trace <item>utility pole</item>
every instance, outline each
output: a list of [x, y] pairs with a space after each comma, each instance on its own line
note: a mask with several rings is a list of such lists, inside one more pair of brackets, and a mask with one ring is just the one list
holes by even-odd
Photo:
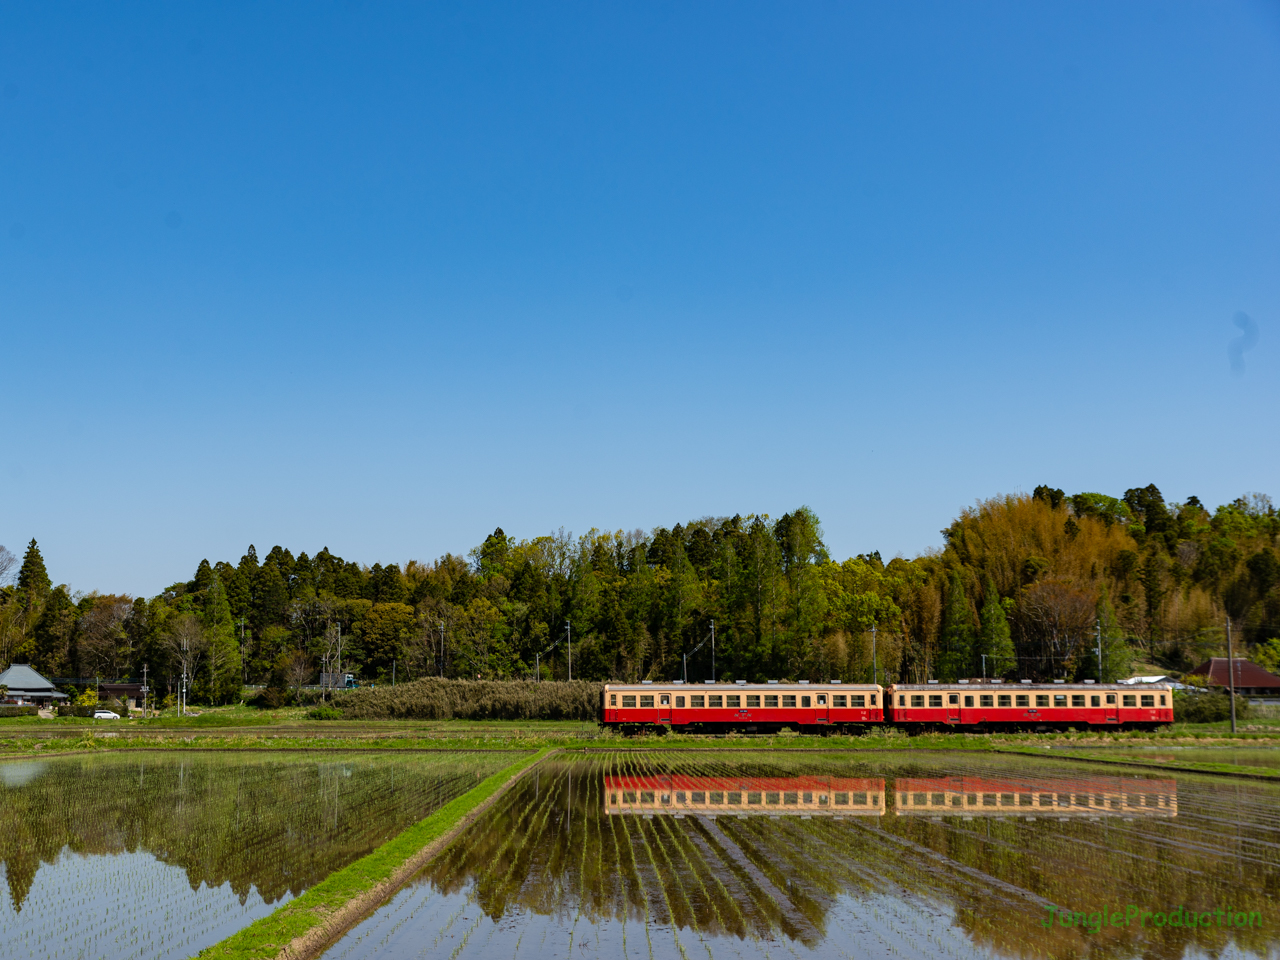
[[445, 633], [444, 620], [439, 620], [440, 630], [440, 644], [439, 675], [442, 680], [443, 678], [444, 655]]
[[1228, 614], [1227, 621], [1227, 636], [1230, 704], [1231, 730], [1234, 735], [1237, 731], [1236, 706], [1235, 701], [1234, 664], [1231, 625], [1231, 619]]
[[712, 669], [712, 681], [715, 682], [716, 678], [715, 649], [715, 622], [713, 619], [710, 624], [711, 628], [711, 637]]
[[144, 663], [144, 681], [141, 692], [142, 692], [144, 701], [143, 706], [143, 718], [147, 719], [147, 702], [148, 686], [147, 679], [148, 665]]
[[877, 626], [874, 622], [872, 627], [873, 641], [873, 672], [872, 683], [876, 685], [878, 672], [877, 665], [876, 642], [877, 630]]
[[571, 632], [571, 622], [566, 620], [568, 655], [568, 679], [571, 683], [572, 677], [572, 655]]
[[985, 681], [986, 677], [986, 660], [988, 655], [984, 654], [981, 654], [982, 664], [982, 677]]
[[396, 680], [396, 661], [393, 657], [393, 664], [392, 687], [394, 688]]
[[1098, 664], [1098, 679], [1099, 683], [1103, 682], [1103, 667], [1102, 652], [1101, 629], [1101, 622], [1099, 617], [1097, 621], [1096, 632], [1097, 645], [1096, 649]]
[[240, 656], [242, 664], [242, 684], [247, 685], [247, 665], [244, 656], [244, 627], [245, 621], [243, 616], [239, 619], [240, 633]]

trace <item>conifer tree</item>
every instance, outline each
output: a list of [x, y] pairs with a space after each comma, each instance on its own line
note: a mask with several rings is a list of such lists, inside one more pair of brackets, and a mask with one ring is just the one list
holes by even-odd
[[976, 652], [979, 658], [986, 656], [986, 676], [995, 678], [1006, 677], [1016, 672], [1017, 662], [1009, 624], [997, 590], [993, 581], [988, 576], [984, 589], [984, 601], [980, 616], [980, 634]]
[[18, 589], [23, 592], [27, 599], [27, 606], [29, 610], [49, 596], [52, 585], [36, 540], [32, 538], [24, 555], [23, 562], [18, 575], [17, 584]]
[[198, 693], [215, 703], [228, 703], [239, 695], [242, 685], [242, 668], [240, 652], [226, 592], [216, 571], [211, 571], [211, 580], [201, 621], [207, 631], [209, 642], [208, 674], [197, 678], [196, 687]]
[[952, 571], [946, 593], [941, 639], [941, 653], [936, 671], [937, 679], [945, 681], [953, 681], [971, 674], [974, 657], [974, 639], [972, 607], [966, 594], [960, 571]]

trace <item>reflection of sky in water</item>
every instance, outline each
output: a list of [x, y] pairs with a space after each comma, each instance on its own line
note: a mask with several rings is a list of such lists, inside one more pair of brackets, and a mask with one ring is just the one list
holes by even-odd
[[28, 762], [18, 761], [14, 762], [0, 763], [0, 784], [8, 788], [17, 788], [25, 786], [32, 782], [44, 772], [47, 766], [47, 762]]
[[[1269, 785], [1115, 771], [1049, 761], [925, 754], [875, 758], [705, 754], [683, 757], [625, 754], [572, 764], [554, 762], [520, 783], [392, 900], [328, 951], [329, 960], [411, 957], [757, 957], [788, 956], [1004, 957], [1275, 956], [1273, 891], [1280, 885], [1280, 789]], [[1092, 913], [1103, 903], [1159, 910], [1179, 905], [1262, 910], [1265, 929], [1251, 931], [1106, 928], [1097, 933], [1042, 924], [1054, 904]], [[853, 810], [855, 791], [867, 793], [864, 811]], [[884, 813], [874, 813], [877, 782]]]
[[[143, 958], [165, 960], [190, 956], [293, 898], [287, 894], [276, 904], [266, 904], [254, 889], [249, 892], [243, 904], [228, 882], [214, 888], [202, 883], [193, 890], [182, 867], [163, 864], [145, 852], [84, 856], [65, 850], [53, 864], [43, 864], [18, 911], [10, 894], [0, 865], [0, 958], [49, 956]], [[181, 926], [169, 922], [174, 915], [183, 917]]]

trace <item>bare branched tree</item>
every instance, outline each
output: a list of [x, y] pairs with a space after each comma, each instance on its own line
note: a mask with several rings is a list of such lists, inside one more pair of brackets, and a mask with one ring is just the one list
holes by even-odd
[[120, 649], [124, 639], [123, 626], [132, 609], [132, 599], [126, 596], [95, 597], [93, 604], [78, 620], [79, 637], [78, 650], [82, 665], [95, 675], [114, 676], [118, 674]]
[[310, 657], [302, 651], [295, 650], [290, 655], [285, 668], [285, 676], [287, 685], [293, 689], [295, 701], [300, 701], [300, 692], [302, 687], [308, 683], [314, 672], [314, 666]]
[[209, 641], [206, 628], [194, 614], [184, 613], [174, 618], [161, 643], [172, 659], [189, 678], [193, 678], [209, 648]]
[[1075, 658], [1092, 632], [1096, 613], [1096, 597], [1067, 580], [1054, 578], [1036, 583], [1024, 590], [1018, 609], [1018, 616], [1023, 618], [1028, 637], [1038, 639], [1047, 662], [1045, 666], [1049, 674], [1055, 674], [1074, 663]]
[[18, 558], [4, 546], [0, 544], [0, 587], [12, 582], [16, 578], [18, 567]]

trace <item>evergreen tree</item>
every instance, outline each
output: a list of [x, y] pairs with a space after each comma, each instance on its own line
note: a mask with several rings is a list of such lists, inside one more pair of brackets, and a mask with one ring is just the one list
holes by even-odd
[[1109, 596], [1108, 588], [1104, 584], [1100, 592], [1098, 604], [1098, 617], [1101, 637], [1102, 653], [1102, 668], [1101, 675], [1095, 678], [1104, 683], [1112, 683], [1128, 677], [1132, 671], [1133, 649], [1126, 641], [1117, 621]]
[[49, 594], [34, 631], [34, 658], [36, 669], [48, 676], [74, 676], [76, 668], [74, 642], [75, 629], [79, 611], [71, 599], [65, 587], [61, 586]]
[[208, 590], [213, 578], [213, 570], [208, 560], [204, 558], [199, 565], [194, 578], [190, 585], [190, 589], [195, 592]]
[[984, 602], [980, 616], [980, 632], [976, 652], [979, 663], [982, 655], [986, 656], [986, 677], [1016, 679], [1017, 661], [1009, 624], [997, 590], [993, 581], [988, 576], [984, 589]]
[[238, 698], [242, 685], [242, 665], [238, 642], [226, 592], [217, 573], [211, 570], [211, 580], [201, 621], [206, 629], [209, 642], [208, 673], [197, 678], [196, 685], [197, 694], [214, 703], [226, 703]]
[[49, 595], [52, 585], [36, 541], [33, 537], [25, 553], [23, 562], [18, 575], [17, 586], [26, 598], [27, 609], [30, 610], [39, 603], [43, 602]]
[[945, 681], [953, 681], [971, 674], [974, 657], [974, 638], [972, 606], [966, 594], [962, 577], [958, 570], [952, 572], [946, 594], [941, 636], [941, 651], [936, 671], [936, 678]]

